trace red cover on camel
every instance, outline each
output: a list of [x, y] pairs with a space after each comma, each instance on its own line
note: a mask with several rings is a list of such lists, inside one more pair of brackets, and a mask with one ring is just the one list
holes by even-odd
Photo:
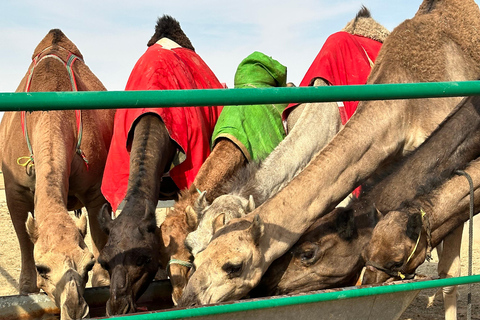
[[[114, 127], [114, 134], [107, 159], [101, 189], [105, 197], [115, 211], [126, 195], [129, 173], [129, 158], [130, 146], [127, 146], [127, 137], [134, 121], [144, 113], [156, 113], [161, 117], [167, 128], [170, 136], [180, 147], [185, 156], [185, 160], [171, 169], [169, 173], [172, 179], [180, 190], [190, 187], [199, 169], [210, 153], [210, 140], [214, 127], [223, 107], [185, 107], [181, 108], [147, 108], [119, 109], [116, 113]], [[136, 64], [130, 75], [125, 90], [150, 90], [223, 88], [215, 75], [200, 57], [192, 50], [179, 47], [168, 49], [157, 43], [149, 47]]]
[[[343, 31], [335, 33], [328, 37], [325, 43], [308, 70], [299, 86], [311, 86], [316, 78], [322, 78], [327, 81], [330, 85], [358, 85], [365, 84], [374, 62], [382, 45], [381, 42], [365, 37], [351, 34]], [[343, 125], [352, 116], [358, 106], [358, 101], [345, 101], [339, 109]], [[297, 103], [292, 103], [284, 110], [282, 118], [286, 120], [290, 111], [299, 104]]]

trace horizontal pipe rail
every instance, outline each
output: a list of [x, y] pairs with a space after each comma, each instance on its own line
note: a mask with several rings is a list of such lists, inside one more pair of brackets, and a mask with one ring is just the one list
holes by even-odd
[[480, 95], [480, 81], [461, 81], [457, 82], [444, 82], [389, 84], [335, 86], [280, 88], [263, 88], [187, 90], [115, 91], [52, 92], [0, 93], [0, 111], [20, 111], [90, 109], [109, 109], [155, 107], [234, 105], [246, 105], [295, 102], [299, 103], [308, 102], [352, 101], [363, 100], [382, 100], [461, 96]]
[[[144, 314], [132, 315], [127, 316], [129, 320], [142, 320], [179, 319], [245, 311], [296, 305], [319, 302], [353, 298], [376, 295], [408, 291], [428, 289], [449, 286], [461, 285], [471, 283], [476, 283], [480, 282], [480, 275], [468, 276], [434, 280], [422, 281], [363, 288], [348, 287], [343, 291], [338, 291], [323, 293], [287, 297], [283, 297], [257, 300], [218, 305], [168, 311]], [[126, 319], [121, 317], [111, 317], [108, 319]]]

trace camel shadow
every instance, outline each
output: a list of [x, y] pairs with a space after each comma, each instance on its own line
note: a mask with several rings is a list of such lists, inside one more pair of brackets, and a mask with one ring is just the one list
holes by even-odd
[[8, 283], [13, 287], [18, 290], [19, 285], [17, 281], [11, 276], [9, 272], [2, 267], [0, 265], [0, 275], [5, 278]]

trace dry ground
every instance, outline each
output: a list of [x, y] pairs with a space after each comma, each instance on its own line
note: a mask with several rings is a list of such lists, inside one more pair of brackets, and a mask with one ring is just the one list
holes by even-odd
[[[19, 248], [15, 233], [10, 219], [5, 199], [5, 195], [3, 189], [3, 175], [0, 179], [0, 292], [0, 296], [13, 295], [17, 294], [18, 281], [20, 270], [20, 261]], [[423, 290], [412, 303], [400, 319], [403, 320], [414, 319], [431, 320], [438, 320], [443, 319], [443, 303], [441, 299], [435, 300], [433, 306], [428, 306], [428, 297], [434, 295], [437, 289], [430, 289], [428, 290]], [[473, 274], [480, 274], [480, 215], [475, 217], [474, 222], [474, 237]], [[472, 290], [472, 318], [476, 320], [480, 320], [480, 284], [474, 284]], [[466, 319], [467, 301], [467, 286], [461, 286], [460, 290], [459, 305], [459, 319]], [[468, 226], [466, 223], [464, 233], [464, 240], [462, 244], [462, 275], [467, 275], [468, 233], [467, 234]], [[418, 272], [430, 276], [436, 276], [436, 270], [437, 260], [434, 254], [434, 258], [431, 262], [427, 262], [419, 268]], [[90, 243], [88, 237], [86, 243]]]

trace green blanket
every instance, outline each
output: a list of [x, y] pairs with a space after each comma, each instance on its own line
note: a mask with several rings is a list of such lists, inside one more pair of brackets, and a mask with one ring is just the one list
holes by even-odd
[[[262, 160], [272, 151], [285, 136], [285, 132], [282, 123], [281, 115], [287, 104], [264, 104], [260, 105], [236, 106], [225, 106], [215, 126], [214, 132], [212, 136], [212, 148], [220, 138], [225, 138], [229, 139], [237, 145], [242, 151], [248, 160]], [[287, 68], [277, 61], [259, 52], [254, 52], [242, 61], [239, 65], [236, 72], [234, 81], [235, 88], [253, 88], [282, 87], [286, 86], [286, 78]]]

